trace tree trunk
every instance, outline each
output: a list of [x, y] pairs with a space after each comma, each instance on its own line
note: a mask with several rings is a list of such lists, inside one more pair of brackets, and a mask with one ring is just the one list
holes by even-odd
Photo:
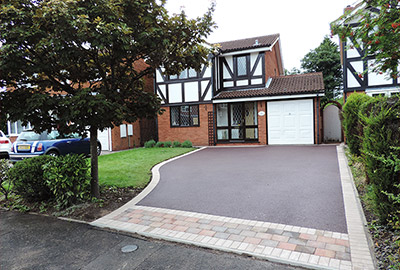
[[91, 126], [90, 129], [90, 145], [91, 165], [91, 193], [92, 197], [94, 197], [99, 198], [100, 194], [99, 193], [98, 170], [98, 165], [97, 144], [97, 128]]

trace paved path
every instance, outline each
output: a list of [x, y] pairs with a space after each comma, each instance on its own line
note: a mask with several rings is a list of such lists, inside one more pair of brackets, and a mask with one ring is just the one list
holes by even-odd
[[[339, 179], [343, 189], [341, 194], [337, 194], [344, 202], [347, 228], [345, 232], [318, 229], [312, 226], [308, 227], [268, 221], [251, 220], [208, 214], [137, 205], [150, 191], [156, 187], [160, 177], [159, 171], [168, 161], [153, 167], [153, 179], [145, 191], [120, 209], [92, 223], [94, 226], [111, 228], [124, 231], [137, 233], [146, 236], [184, 243], [242, 254], [247, 254], [258, 258], [316, 269], [374, 269], [374, 262], [371, 254], [363, 215], [346, 161], [342, 145], [337, 150], [336, 164], [340, 169]], [[184, 159], [189, 158], [192, 154], [187, 154]], [[175, 162], [181, 158], [174, 158]]]
[[[135, 270], [150, 269], [157, 270], [171, 269], [184, 270], [191, 269], [195, 270], [212, 269], [240, 270], [244, 269], [269, 270], [279, 269], [284, 270], [294, 270], [299, 268], [254, 259], [227, 253], [217, 252], [199, 248], [160, 241], [150, 240], [99, 230], [90, 225], [64, 221], [51, 217], [0, 211], [0, 269], [9, 270], [26, 269], [105, 270], [124, 269]], [[134, 244], [138, 246], [137, 251], [130, 253], [121, 253], [121, 247]]]
[[347, 232], [337, 155], [335, 145], [327, 146], [282, 146], [248, 147], [208, 148], [188, 156], [169, 163], [160, 168], [160, 182], [151, 193], [138, 203], [138, 205], [180, 210], [223, 216], [313, 228], [344, 233]]

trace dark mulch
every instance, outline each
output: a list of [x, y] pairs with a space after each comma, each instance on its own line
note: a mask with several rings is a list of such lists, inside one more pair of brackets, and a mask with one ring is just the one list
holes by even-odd
[[101, 190], [100, 197], [101, 201], [96, 203], [84, 204], [84, 207], [77, 209], [71, 213], [66, 215], [67, 217], [86, 221], [92, 221], [97, 219], [108, 214], [122, 206], [131, 200], [141, 192], [143, 188], [128, 188], [104, 188]]
[[7, 209], [14, 210], [19, 210], [25, 212], [34, 212], [49, 215], [65, 217], [90, 222], [108, 214], [122, 206], [140, 193], [144, 188], [133, 188], [129, 187], [123, 188], [116, 188], [102, 187], [100, 193], [100, 198], [93, 202], [89, 202], [75, 205], [61, 211], [56, 209], [54, 206], [50, 204], [44, 205], [36, 203], [32, 203], [13, 197], [8, 200], [0, 199], [0, 206]]

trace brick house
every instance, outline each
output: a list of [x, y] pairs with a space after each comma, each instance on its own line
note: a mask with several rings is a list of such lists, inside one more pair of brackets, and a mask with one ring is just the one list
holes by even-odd
[[194, 145], [237, 145], [316, 144], [321, 143], [321, 128], [320, 100], [324, 93], [324, 87], [322, 73], [316, 73], [284, 76], [284, 71], [281, 53], [280, 34], [269, 35], [219, 43], [219, 52], [209, 57], [210, 64], [198, 72], [192, 69], [184, 70], [181, 74], [168, 76], [164, 74], [162, 68], [156, 70], [154, 90], [161, 99], [165, 113], [158, 117], [158, 136], [160, 141], [177, 141], [191, 140]]
[[[366, 55], [362, 48], [364, 44], [359, 44], [353, 37], [349, 37], [344, 41], [340, 41], [341, 55], [341, 59], [343, 70], [343, 86], [345, 99], [354, 92], [361, 92], [371, 96], [377, 96], [382, 95], [389, 96], [400, 93], [400, 78], [395, 79], [390, 77], [388, 74], [379, 74], [371, 70], [375, 62], [375, 57], [371, 55]], [[346, 15], [343, 19], [342, 17], [332, 23], [333, 24], [348, 25], [352, 27], [357, 27], [359, 23], [358, 24], [356, 13], [361, 9], [366, 9], [370, 12], [376, 12], [376, 9], [372, 7], [366, 7], [364, 3], [360, 3], [354, 7], [348, 6], [344, 9]]]

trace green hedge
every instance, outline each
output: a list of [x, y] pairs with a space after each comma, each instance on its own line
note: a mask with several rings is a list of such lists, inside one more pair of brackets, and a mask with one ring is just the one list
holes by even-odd
[[[400, 190], [398, 186], [400, 183], [400, 168], [399, 159], [396, 160], [392, 157], [400, 157], [400, 149], [397, 147], [400, 146], [400, 103], [398, 98], [376, 98], [374, 102], [370, 102], [366, 103], [365, 110], [362, 116], [362, 120], [365, 124], [362, 148], [363, 157], [374, 203], [374, 209], [381, 221], [387, 221], [393, 217], [399, 207], [392, 199], [400, 194]], [[392, 197], [387, 195], [392, 193]]]
[[178, 147], [191, 148], [192, 146], [192, 142], [188, 140], [184, 141], [182, 144], [178, 141], [170, 142], [172, 141], [168, 141], [162, 142], [164, 141], [155, 142], [154, 140], [150, 140], [150, 141], [145, 142], [144, 147], [146, 148], [150, 148], [154, 147], [163, 148]]
[[373, 98], [361, 93], [352, 93], [348, 98], [343, 108], [342, 116], [343, 118], [343, 125], [344, 131], [346, 138], [346, 142], [352, 154], [359, 156], [361, 152], [363, 129], [363, 125], [360, 120], [360, 111], [363, 105], [367, 102]]

